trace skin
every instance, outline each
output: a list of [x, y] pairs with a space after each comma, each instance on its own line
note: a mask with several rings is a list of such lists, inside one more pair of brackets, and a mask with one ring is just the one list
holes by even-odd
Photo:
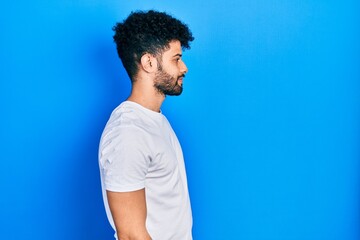
[[162, 55], [162, 60], [160, 64], [156, 57], [148, 53], [144, 54], [141, 59], [139, 66], [139, 70], [134, 79], [135, 80], [132, 86], [131, 96], [127, 100], [135, 102], [149, 109], [154, 111], [159, 112], [166, 95], [158, 90], [154, 85], [159, 77], [159, 67], [162, 66], [162, 70], [177, 80], [177, 84], [182, 87], [183, 78], [177, 79], [181, 76], [186, 74], [188, 70], [185, 64], [181, 58], [182, 54], [182, 50], [180, 42], [176, 40], [169, 42], [169, 49], [165, 50]]
[[[183, 78], [188, 70], [181, 58], [182, 54], [181, 43], [177, 40], [169, 42], [169, 48], [163, 52], [160, 62], [157, 57], [147, 53], [142, 56], [138, 69], [139, 69], [133, 82], [131, 93], [127, 100], [135, 102], [147, 108], [156, 112], [160, 112], [161, 105], [165, 99], [166, 95], [179, 95], [182, 90]], [[147, 214], [146, 203], [145, 189], [140, 190], [131, 192], [115, 192], [107, 191], [108, 202], [116, 227], [118, 238], [122, 240], [152, 240], [146, 228], [146, 218]], [[176, 94], [164, 93], [168, 90]], [[158, 88], [163, 88], [168, 89], [165, 91]]]

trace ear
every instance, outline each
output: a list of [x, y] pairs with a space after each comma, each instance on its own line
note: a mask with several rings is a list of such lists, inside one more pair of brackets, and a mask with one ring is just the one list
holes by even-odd
[[156, 71], [157, 67], [157, 62], [156, 58], [152, 55], [148, 53], [146, 53], [141, 57], [141, 61], [140, 61], [142, 69], [147, 72], [150, 73]]

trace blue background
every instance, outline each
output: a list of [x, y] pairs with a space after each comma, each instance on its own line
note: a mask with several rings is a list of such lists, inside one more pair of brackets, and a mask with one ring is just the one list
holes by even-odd
[[0, 216], [0, 239], [88, 239], [112, 239], [113, 233], [107, 221], [102, 201], [97, 156], [99, 138], [111, 111], [128, 96], [130, 84], [112, 42], [112, 26], [126, 17], [131, 10], [142, 9], [165, 10], [188, 24], [196, 38], [190, 50], [183, 55], [189, 71], [184, 83], [185, 89], [182, 97], [167, 97], [162, 109], [171, 122], [182, 144], [185, 156], [194, 218], [194, 239], [289, 240], [354, 240], [360, 238], [359, 177], [360, 110], [359, 106], [360, 60], [360, 1], [337, 1], [283, 0], [171, 1], [49, 0], [45, 0], [3, 2], [0, 12], [0, 105], [1, 109]]

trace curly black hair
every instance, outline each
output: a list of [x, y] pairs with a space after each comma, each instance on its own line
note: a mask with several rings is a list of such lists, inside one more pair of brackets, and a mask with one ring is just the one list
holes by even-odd
[[155, 56], [159, 56], [169, 47], [169, 43], [174, 40], [179, 40], [183, 49], [190, 49], [190, 42], [194, 40], [192, 34], [187, 25], [164, 12], [159, 12], [152, 10], [146, 12], [142, 11], [131, 12], [131, 13], [122, 23], [118, 23], [112, 28], [115, 32], [113, 38], [116, 45], [118, 54], [131, 80], [134, 81], [134, 77], [138, 70], [137, 64], [139, 63], [141, 58], [145, 53], [149, 53]]

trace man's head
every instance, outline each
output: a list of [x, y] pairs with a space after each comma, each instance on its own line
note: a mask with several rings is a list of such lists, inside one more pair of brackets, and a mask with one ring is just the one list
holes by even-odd
[[[185, 74], [188, 70], [185, 64], [182, 59], [182, 50], [180, 41], [174, 40], [169, 43], [169, 46], [167, 50], [163, 52], [160, 60], [157, 60], [157, 69], [155, 73], [154, 82], [153, 86], [160, 94], [177, 96], [181, 94], [183, 89], [183, 79], [185, 76]], [[146, 61], [146, 55], [145, 58]]]
[[[141, 59], [145, 54], [149, 54], [157, 58], [159, 64], [157, 78], [165, 78], [164, 74], [168, 74], [163, 68], [161, 64], [164, 52], [170, 49], [170, 47], [176, 43], [173, 47], [183, 49], [190, 49], [190, 42], [194, 40], [191, 32], [185, 24], [165, 13], [151, 10], [146, 12], [139, 11], [137, 12], [132, 12], [124, 22], [116, 24], [113, 29], [115, 31], [114, 40], [117, 46], [118, 54], [124, 66], [132, 81], [132, 82], [136, 81], [136, 77]], [[164, 93], [170, 95], [179, 95], [181, 92], [177, 94], [166, 93], [166, 88]], [[177, 78], [176, 81], [181, 79], [176, 76], [169, 76]], [[161, 91], [163, 86], [159, 86]]]

